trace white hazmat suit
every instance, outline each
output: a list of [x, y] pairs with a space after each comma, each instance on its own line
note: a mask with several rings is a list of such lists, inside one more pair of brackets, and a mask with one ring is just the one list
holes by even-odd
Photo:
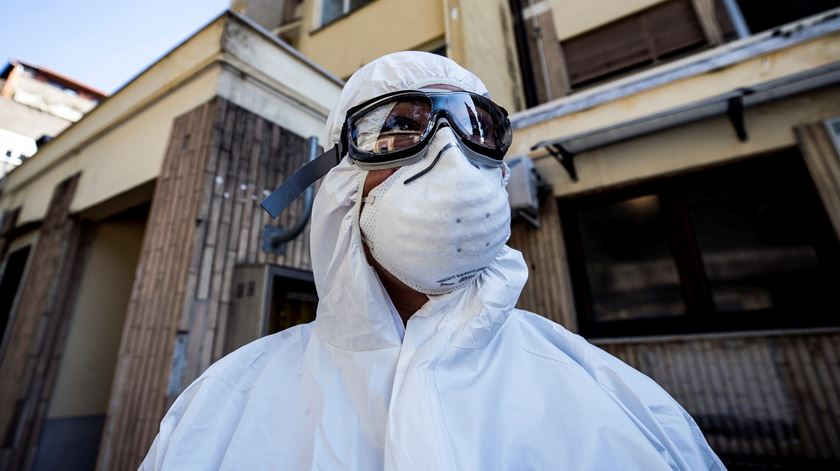
[[[411, 317], [405, 327], [365, 256], [359, 229], [360, 188], [366, 174], [346, 158], [324, 178], [314, 204], [311, 225], [312, 264], [319, 300], [316, 320], [255, 341], [215, 363], [181, 394], [161, 422], [160, 430], [140, 469], [193, 470], [228, 469], [413, 470], [570, 469], [579, 470], [724, 469], [690, 416], [654, 381], [542, 316], [513, 308], [528, 277], [522, 254], [505, 246], [490, 266], [464, 288], [433, 297]], [[347, 109], [387, 92], [444, 84], [481, 94], [487, 91], [478, 78], [448, 59], [426, 53], [406, 52], [387, 55], [364, 66], [349, 79], [327, 123], [327, 149], [337, 141]]]

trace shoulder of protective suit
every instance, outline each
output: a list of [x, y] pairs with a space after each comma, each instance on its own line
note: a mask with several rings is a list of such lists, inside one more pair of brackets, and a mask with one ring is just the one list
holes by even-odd
[[651, 398], [664, 396], [671, 400], [656, 383], [644, 374], [628, 365], [618, 358], [591, 343], [581, 336], [570, 331], [561, 325], [535, 313], [517, 309], [513, 311], [512, 320], [528, 340], [523, 347], [531, 353], [565, 362], [571, 361], [583, 368], [599, 383], [608, 389], [613, 389], [613, 382], [617, 376], [646, 393]]
[[545, 317], [526, 310], [514, 309], [511, 316], [511, 321], [520, 328], [526, 329], [541, 337], [554, 343], [561, 341], [563, 345], [571, 346], [576, 345], [579, 347], [590, 346], [594, 347], [582, 337], [570, 331], [563, 326]]
[[247, 389], [272, 360], [279, 357], [284, 359], [284, 363], [288, 365], [301, 365], [300, 361], [294, 360], [301, 358], [310, 337], [311, 330], [313, 323], [295, 326], [274, 334], [260, 338], [245, 345], [225, 356], [209, 367], [201, 376], [199, 380], [212, 378], [226, 383], [232, 387], [242, 390]]
[[682, 469], [726, 469], [710, 448], [701, 431], [692, 418], [666, 391], [650, 378], [607, 352], [549, 319], [526, 311], [514, 310], [509, 327], [513, 327], [518, 335], [521, 347], [533, 355], [555, 360], [559, 363], [581, 368], [642, 426], [655, 435], [657, 440], [666, 447], [672, 456], [679, 457]]
[[676, 419], [681, 421], [685, 419], [693, 428], [692, 433], [699, 433], [693, 421], [677, 402], [660, 386], [651, 378], [580, 336], [571, 332], [562, 326], [544, 317], [527, 311], [515, 310], [513, 319], [521, 330], [519, 334], [528, 339], [523, 342], [523, 348], [530, 353], [545, 358], [554, 359], [561, 363], [574, 364], [584, 369], [593, 380], [615, 397], [627, 397], [629, 391], [649, 408], [653, 414], [664, 420]]

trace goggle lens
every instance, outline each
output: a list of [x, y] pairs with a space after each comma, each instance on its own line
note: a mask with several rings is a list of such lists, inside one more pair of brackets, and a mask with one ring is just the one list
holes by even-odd
[[485, 102], [471, 95], [452, 95], [448, 101], [448, 110], [455, 120], [455, 124], [470, 141], [487, 148], [494, 149], [499, 147], [497, 131], [502, 125], [499, 121], [500, 117], [489, 108], [489, 101]]
[[351, 128], [351, 138], [357, 149], [374, 154], [380, 154], [392, 152], [411, 147], [419, 142], [428, 125], [431, 112], [431, 100], [422, 98], [411, 99], [387, 102], [370, 110], [356, 119]]
[[510, 145], [511, 131], [504, 111], [490, 100], [480, 96], [464, 92], [438, 95], [415, 95], [399, 96], [379, 103], [355, 116], [349, 124], [349, 135], [352, 146], [361, 151], [378, 155], [382, 155], [410, 148], [420, 142], [431, 129], [430, 120], [437, 119], [438, 111], [444, 111], [450, 123], [457, 128], [462, 137], [479, 146], [493, 151], [505, 149]]

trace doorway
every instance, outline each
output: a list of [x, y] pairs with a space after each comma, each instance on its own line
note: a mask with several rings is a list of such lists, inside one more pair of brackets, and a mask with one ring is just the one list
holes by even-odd
[[97, 221], [86, 223], [83, 228], [80, 264], [76, 270], [75, 291], [69, 300], [71, 307], [66, 342], [59, 360], [56, 378], [40, 437], [34, 469], [93, 470], [95, 466], [110, 395], [124, 323], [149, 210], [148, 203]]

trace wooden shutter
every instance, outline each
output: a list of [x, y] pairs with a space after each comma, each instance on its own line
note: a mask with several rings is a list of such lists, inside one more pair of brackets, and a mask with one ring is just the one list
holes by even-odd
[[552, 10], [547, 10], [533, 16], [525, 21], [527, 30], [528, 48], [533, 69], [534, 79], [538, 103], [543, 103], [558, 98], [567, 94], [570, 88], [566, 76], [566, 72], [564, 68], [564, 59], [554, 24]]
[[649, 35], [652, 44], [653, 54], [656, 59], [662, 59], [703, 44], [706, 40], [701, 25], [689, 0], [681, 0], [662, 3], [647, 10], [640, 15], [644, 28], [643, 34]]
[[706, 39], [690, 0], [672, 0], [657, 5], [641, 12], [618, 20], [563, 42], [562, 47], [565, 57], [570, 80], [573, 87], [580, 86], [616, 75], [626, 71], [644, 66], [705, 44]]
[[579, 86], [597, 79], [623, 70], [652, 62], [651, 54], [642, 34], [641, 24], [638, 17], [634, 15], [565, 41], [562, 44], [570, 80], [573, 86]]

